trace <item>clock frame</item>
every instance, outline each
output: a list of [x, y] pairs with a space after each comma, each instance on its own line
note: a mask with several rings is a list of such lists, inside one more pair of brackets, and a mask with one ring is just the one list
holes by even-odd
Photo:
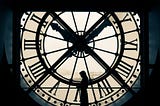
[[[135, 83], [136, 81], [140, 81], [140, 77], [139, 75], [141, 71], [140, 60], [141, 62], [141, 53], [140, 46], [141, 48], [140, 40], [141, 36], [140, 19], [136, 12], [111, 12], [108, 19], [113, 30], [115, 39], [111, 41], [113, 41], [118, 45], [116, 49], [114, 47], [114, 52], [109, 51], [97, 48], [97, 42], [104, 38], [98, 36], [94, 36], [93, 30], [98, 29], [96, 26], [101, 25], [101, 22], [95, 21], [96, 22], [95, 26], [90, 25], [91, 28], [88, 28], [88, 32], [82, 31], [80, 30], [74, 31], [69, 27], [73, 27], [73, 25], [68, 26], [64, 20], [65, 18], [59, 17], [64, 13], [54, 12], [32, 12], [28, 11], [24, 13], [21, 19], [20, 34], [21, 44], [20, 63], [20, 69], [22, 77], [20, 82], [26, 83], [27, 87], [22, 84], [22, 86], [30, 95], [30, 92], [34, 98], [35, 94], [40, 96], [40, 100], [42, 99], [50, 104], [57, 105], [79, 105], [79, 92], [76, 87], [79, 83], [79, 80], [73, 79], [72, 72], [71, 79], [64, 75], [62, 76], [62, 71], [58, 71], [52, 72], [57, 66], [59, 64], [64, 60], [69, 58], [74, 58], [76, 63], [78, 59], [83, 59], [86, 68], [84, 69], [88, 72], [89, 82], [88, 95], [92, 98], [88, 100], [90, 106], [99, 105], [105, 105], [119, 103], [115, 101], [119, 101], [122, 96], [126, 97], [133, 96], [137, 92], [135, 89], [141, 89], [140, 83]], [[67, 51], [58, 58], [58, 61], [52, 61], [46, 56], [47, 54], [45, 47], [48, 47], [49, 43], [46, 43], [46, 36], [51, 36], [47, 33], [50, 33], [49, 28], [51, 29], [51, 23], [57, 23], [61, 28], [61, 30], [69, 30], [68, 32], [72, 31], [69, 35], [73, 38], [70, 40], [63, 40], [67, 43], [65, 45], [68, 51]], [[96, 78], [91, 78], [89, 72], [90, 72], [86, 61], [88, 57], [92, 57], [98, 64], [102, 69], [108, 71], [103, 71], [97, 76], [93, 76]], [[112, 54], [114, 58], [109, 65], [103, 57], [99, 56], [96, 50], [98, 50]], [[81, 34], [87, 37], [84, 39], [88, 39], [92, 42], [90, 47], [89, 42], [81, 47], [76, 43], [72, 41], [76, 40], [80, 43], [85, 40], [78, 40], [79, 38], [75, 38], [73, 37]], [[74, 12], [70, 11], [71, 14], [84, 14], [93, 13], [98, 14], [100, 18], [105, 17], [105, 14], [109, 14], [103, 11], [101, 12], [94, 12], [90, 11]], [[62, 97], [55, 97], [60, 94], [64, 89], [66, 96]], [[62, 36], [60, 32], [56, 30], [52, 29], [52, 33], [58, 32], [57, 36]], [[48, 85], [47, 79], [51, 79], [52, 85]], [[76, 65], [73, 65], [71, 70], [75, 72]], [[100, 36], [105, 36], [104, 32], [99, 32]], [[73, 94], [72, 98], [67, 96]], [[57, 17], [54, 21], [53, 17]], [[112, 80], [115, 83], [111, 84]], [[136, 85], [135, 88], [131, 86]], [[107, 34], [108, 38], [111, 37]], [[131, 25], [131, 27], [125, 27]], [[47, 42], [53, 42], [48, 40]], [[25, 81], [22, 81], [24, 77]], [[52, 35], [53, 38], [57, 38], [55, 37]], [[57, 13], [61, 14], [59, 16]], [[91, 33], [89, 37], [87, 36]], [[62, 37], [61, 39], [66, 39]], [[108, 57], [108, 55], [103, 55]], [[59, 94], [57, 93], [59, 89]], [[80, 48], [82, 49], [75, 49]], [[133, 37], [127, 37], [132, 36]]]

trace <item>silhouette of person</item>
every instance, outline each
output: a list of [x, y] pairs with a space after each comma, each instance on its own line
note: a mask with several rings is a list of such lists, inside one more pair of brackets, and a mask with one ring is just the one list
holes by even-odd
[[79, 88], [81, 93], [80, 94], [80, 106], [88, 106], [88, 95], [87, 91], [88, 85], [88, 78], [85, 72], [86, 71], [82, 71], [79, 73], [82, 78], [82, 80], [81, 80]]

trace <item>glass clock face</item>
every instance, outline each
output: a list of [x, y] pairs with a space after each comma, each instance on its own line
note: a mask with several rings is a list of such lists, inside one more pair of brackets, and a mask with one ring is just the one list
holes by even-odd
[[42, 105], [46, 104], [60, 106], [80, 106], [80, 92], [77, 88], [81, 80], [79, 73], [83, 70], [85, 71], [89, 79], [89, 83], [87, 91], [88, 93], [89, 106], [101, 106], [118, 103], [122, 105], [121, 101], [127, 102], [126, 101], [137, 92], [137, 88], [140, 88], [139, 81], [141, 69], [140, 64], [140, 16], [135, 12], [103, 12], [81, 11], [53, 12], [27, 11], [22, 15], [20, 23], [20, 39], [21, 43], [20, 54], [20, 59], [21, 85], [24, 90], [34, 98], [36, 97], [38, 102]]

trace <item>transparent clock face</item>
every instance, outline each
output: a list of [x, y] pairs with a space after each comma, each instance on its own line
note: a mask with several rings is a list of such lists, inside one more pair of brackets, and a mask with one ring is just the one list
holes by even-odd
[[106, 105], [114, 103], [119, 103], [120, 100], [127, 101], [126, 97], [132, 96], [138, 90], [133, 87], [140, 89], [139, 80], [139, 75], [141, 71], [140, 64], [140, 18], [137, 13], [133, 12], [113, 12], [111, 13], [105, 12], [75, 11], [59, 12], [32, 11], [28, 11], [23, 13], [20, 23], [20, 39], [21, 43], [20, 56], [20, 68], [22, 79], [21, 77], [22, 86], [33, 98], [36, 97], [41, 104], [47, 103], [51, 105], [62, 106], [75, 106], [80, 104], [80, 92], [76, 86], [81, 82], [81, 77], [79, 73], [83, 70], [85, 71], [89, 80], [88, 90], [89, 104], [90, 106], [99, 105]]

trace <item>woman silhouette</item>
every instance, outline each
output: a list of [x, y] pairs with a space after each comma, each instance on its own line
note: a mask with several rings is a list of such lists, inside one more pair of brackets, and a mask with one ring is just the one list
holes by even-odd
[[80, 106], [88, 106], [88, 95], [87, 91], [88, 85], [88, 78], [85, 72], [86, 71], [82, 71], [81, 70], [80, 75], [82, 78], [81, 83], [80, 81], [80, 86], [79, 87], [81, 92], [80, 97]]

